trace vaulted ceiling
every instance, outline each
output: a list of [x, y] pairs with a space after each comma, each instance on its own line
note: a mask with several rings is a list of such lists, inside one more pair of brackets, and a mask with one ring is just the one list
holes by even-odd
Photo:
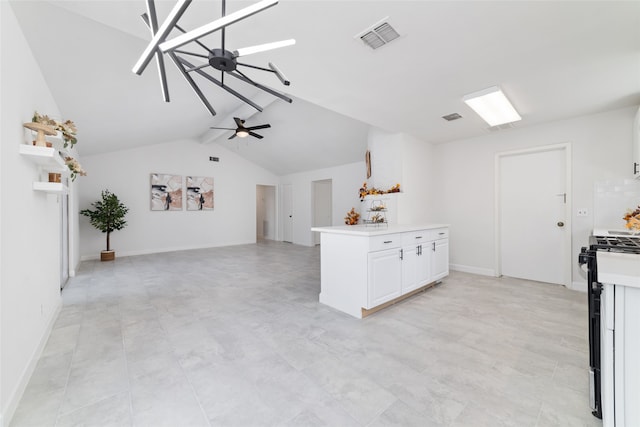
[[[499, 84], [524, 118], [514, 126], [521, 127], [640, 104], [640, 2], [592, 1], [383, 1], [281, 0], [278, 5], [227, 28], [226, 45], [229, 50], [295, 37], [297, 45], [245, 57], [247, 63], [264, 67], [273, 61], [291, 81], [291, 86], [283, 87], [273, 74], [256, 71], [247, 73], [257, 81], [289, 94], [294, 100], [291, 105], [239, 82], [229, 82], [234, 88], [266, 108], [260, 113], [205, 80], [199, 84], [218, 113], [212, 118], [171, 62], [167, 64], [170, 104], [162, 100], [156, 67], [152, 63], [140, 77], [130, 71], [151, 38], [140, 16], [146, 9], [144, 0], [16, 1], [10, 2], [64, 118], [71, 118], [79, 125], [79, 154], [86, 155], [187, 138], [222, 144], [279, 175], [362, 160], [369, 126], [408, 134], [435, 144], [487, 133], [487, 125], [462, 103], [463, 95]], [[178, 24], [188, 30], [220, 18], [221, 1], [194, 0]], [[402, 37], [374, 51], [354, 36], [385, 18]], [[272, 128], [263, 130], [264, 139], [228, 139], [230, 132], [211, 131], [209, 126], [232, 127], [234, 115], [246, 119], [249, 125], [271, 122]], [[156, 0], [158, 19], [162, 22], [176, 2]], [[256, 2], [228, 0], [227, 14]], [[441, 116], [458, 111], [464, 119], [446, 123]], [[209, 46], [219, 46], [218, 32], [203, 39]]]

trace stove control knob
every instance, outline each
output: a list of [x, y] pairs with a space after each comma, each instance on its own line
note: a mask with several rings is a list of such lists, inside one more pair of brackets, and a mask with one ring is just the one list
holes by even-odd
[[564, 222], [560, 221], [557, 223], [558, 228], [559, 227], [563, 227], [564, 226]]

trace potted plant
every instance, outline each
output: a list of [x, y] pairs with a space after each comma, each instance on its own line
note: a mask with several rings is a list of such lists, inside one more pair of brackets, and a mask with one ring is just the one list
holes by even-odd
[[108, 190], [103, 190], [101, 194], [101, 200], [91, 203], [95, 210], [85, 209], [79, 213], [90, 218], [91, 224], [100, 231], [106, 234], [106, 250], [101, 252], [101, 261], [109, 261], [115, 259], [115, 251], [111, 250], [110, 243], [110, 232], [123, 229], [127, 224], [124, 218], [129, 209], [124, 204], [120, 202], [117, 196]]

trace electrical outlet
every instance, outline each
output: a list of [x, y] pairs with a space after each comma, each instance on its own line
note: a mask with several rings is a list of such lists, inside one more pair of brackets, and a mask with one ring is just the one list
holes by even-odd
[[584, 217], [588, 216], [588, 209], [586, 208], [581, 208], [577, 210], [577, 216], [580, 217]]

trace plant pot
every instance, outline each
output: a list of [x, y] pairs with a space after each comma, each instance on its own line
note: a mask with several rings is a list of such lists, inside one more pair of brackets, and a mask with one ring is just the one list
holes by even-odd
[[49, 182], [58, 183], [62, 182], [61, 181], [61, 174], [59, 173], [48, 173], [48, 178]]
[[115, 251], [101, 251], [101, 261], [111, 261], [115, 260]]

